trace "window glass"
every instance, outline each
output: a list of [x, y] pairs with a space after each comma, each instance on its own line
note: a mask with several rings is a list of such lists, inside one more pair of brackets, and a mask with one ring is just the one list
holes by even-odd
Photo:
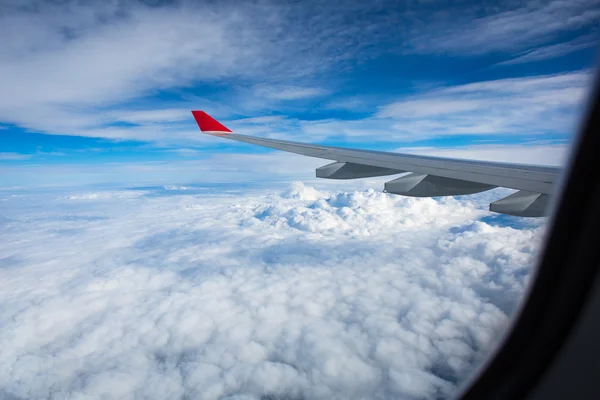
[[[558, 180], [585, 104], [595, 64], [599, 7], [591, 2], [460, 2], [330, 1], [267, 2], [123, 1], [103, 2], [3, 1], [0, 9], [0, 169], [0, 397], [9, 399], [82, 398], [313, 399], [450, 399], [500, 342], [527, 291], [549, 217], [524, 217], [489, 211], [490, 204], [506, 212], [500, 200], [519, 191], [503, 181], [464, 181], [474, 175], [441, 176], [421, 171], [402, 196], [384, 185], [413, 170], [377, 174], [377, 165], [344, 167], [362, 179], [319, 179], [314, 170], [338, 160], [319, 151], [310, 158], [201, 133], [190, 111], [204, 110], [236, 134], [344, 148], [527, 165]], [[531, 188], [522, 208], [534, 213], [551, 207], [553, 197]], [[471, 163], [477, 173], [490, 174], [486, 163]], [[439, 196], [459, 189], [473, 194]]]

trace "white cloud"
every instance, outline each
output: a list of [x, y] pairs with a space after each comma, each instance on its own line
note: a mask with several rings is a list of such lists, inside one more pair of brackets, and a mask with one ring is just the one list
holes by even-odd
[[50, 396], [130, 398], [169, 398], [185, 396], [205, 399], [236, 398], [415, 398], [448, 396], [499, 338], [526, 284], [543, 228], [513, 229], [476, 220], [488, 214], [471, 199], [418, 199], [387, 195], [373, 191], [325, 192], [296, 183], [283, 193], [266, 195], [264, 191], [238, 186], [220, 193], [209, 187], [186, 187], [185, 195], [165, 196], [178, 190], [75, 191], [62, 193], [2, 192], [3, 210], [0, 234], [0, 325], [0, 386], [4, 397], [38, 399]]
[[[575, 71], [568, 73], [509, 78], [470, 83], [441, 89], [438, 92], [449, 94], [458, 94], [462, 93], [483, 94], [487, 91], [495, 91], [499, 93], [514, 94], [516, 93], [525, 94], [531, 91], [537, 92], [539, 89], [543, 92], [550, 91], [557, 91], [567, 88], [575, 88], [579, 93], [579, 97], [569, 99], [573, 104], [581, 100], [581, 95], [585, 94], [584, 90], [590, 82], [592, 77], [591, 70], [584, 70], [582, 71]], [[566, 97], [561, 100], [568, 100]]]
[[[314, 73], [324, 70], [355, 53], [357, 40], [368, 42], [374, 38], [361, 35], [343, 25], [329, 23], [343, 17], [330, 13], [320, 14], [316, 8], [305, 5], [280, 5], [267, 2], [240, 4], [236, 2], [202, 3], [185, 1], [161, 6], [148, 6], [140, 3], [115, 1], [100, 4], [74, 2], [22, 4], [3, 3], [0, 19], [0, 36], [15, 39], [0, 43], [0, 86], [11, 95], [0, 98], [0, 120], [45, 133], [100, 137], [103, 126], [114, 122], [115, 115], [109, 108], [164, 90], [188, 87], [207, 82], [216, 87], [251, 87], [260, 82], [265, 91], [259, 96], [274, 101], [302, 99], [323, 95], [325, 90], [303, 84], [309, 76], [314, 81]], [[182, 114], [159, 110], [155, 116], [125, 104], [123, 118], [133, 117], [132, 122], [154, 122], [178, 120]], [[194, 108], [208, 104], [231, 115], [235, 105], [229, 107], [211, 103], [203, 90], [175, 104], [168, 104], [167, 108]], [[126, 129], [116, 130], [107, 129], [106, 138], [131, 138], [133, 134]], [[369, 7], [350, 4], [346, 12], [366, 12]], [[364, 20], [355, 27], [377, 26], [377, 21]], [[246, 102], [257, 107], [259, 97]], [[306, 35], [312, 35], [312, 40], [306, 40]], [[144, 138], [138, 131], [137, 138]], [[237, 104], [238, 112], [243, 105]]]
[[265, 124], [277, 122], [283, 121], [282, 120], [286, 117], [282, 116], [264, 116], [260, 117], [256, 117], [239, 119], [235, 121], [236, 123], [245, 124]]
[[577, 38], [570, 41], [539, 47], [525, 52], [512, 59], [499, 63], [499, 65], [506, 65], [524, 63], [535, 61], [545, 60], [559, 57], [585, 48], [594, 47], [598, 45], [597, 35], [592, 34]]
[[254, 88], [255, 95], [258, 97], [264, 97], [269, 99], [282, 100], [296, 100], [317, 97], [322, 96], [328, 92], [320, 88], [290, 86], [269, 86], [259, 85]]
[[358, 111], [364, 111], [369, 109], [370, 103], [374, 102], [373, 98], [369, 99], [368, 96], [354, 96], [352, 97], [347, 97], [333, 100], [325, 104], [324, 107], [327, 109], [337, 110]]
[[167, 149], [164, 151], [168, 152], [175, 153], [181, 156], [185, 156], [189, 157], [200, 156], [204, 155], [204, 153], [196, 149], [188, 148], [177, 148], [175, 149]]
[[414, 99], [391, 104], [383, 108], [379, 114], [382, 117], [425, 117], [449, 114], [467, 111], [472, 111], [476, 109], [481, 108], [481, 104], [475, 101], [463, 100], [454, 101], [442, 100], [422, 100]]
[[171, 122], [185, 120], [189, 119], [191, 114], [191, 109], [182, 109], [166, 109], [150, 110], [128, 111], [114, 112], [113, 114], [116, 120], [122, 122], [126, 122], [140, 124], [162, 122]]
[[524, 144], [514, 145], [485, 144], [448, 148], [424, 147], [408, 147], [398, 148], [395, 152], [404, 153], [409, 153], [434, 156], [475, 160], [502, 162], [539, 165], [560, 166], [566, 165], [570, 149], [569, 144], [553, 144], [532, 142]]
[[[11, 95], [0, 98], [0, 120], [37, 132], [117, 139], [181, 142], [197, 139], [186, 119], [185, 109], [206, 108], [220, 117], [259, 116], [263, 110], [282, 112], [283, 105], [302, 101], [320, 103], [319, 107], [358, 110], [366, 99], [355, 94], [350, 97], [336, 96], [336, 82], [329, 74], [350, 71], [349, 67], [388, 51], [394, 52], [413, 40], [418, 52], [455, 51], [465, 52], [503, 49], [512, 53], [544, 46], [546, 35], [589, 27], [597, 12], [579, 3], [554, 2], [500, 10], [478, 19], [468, 27], [456, 25], [457, 17], [450, 23], [440, 16], [458, 14], [452, 7], [425, 24], [414, 16], [425, 15], [418, 5], [391, 11], [385, 3], [347, 1], [342, 7], [320, 2], [295, 4], [210, 2], [206, 4], [185, 1], [163, 6], [147, 6], [140, 3], [115, 1], [101, 3], [59, 2], [34, 2], [27, 6], [4, 4], [0, 18], [0, 36], [14, 39], [0, 43], [0, 86]], [[413, 99], [414, 104], [389, 105], [389, 114], [431, 117], [441, 111], [478, 112], [486, 103], [463, 98], [452, 103], [445, 99]], [[411, 138], [424, 134], [431, 136], [446, 134], [446, 129], [436, 121], [421, 121], [401, 129], [398, 137]], [[505, 126], [500, 115], [475, 125], [455, 123], [457, 134], [497, 132]], [[146, 96], [192, 87], [198, 90], [181, 90], [179, 100], [151, 102]], [[365, 129], [351, 121], [341, 134], [351, 139], [364, 135]], [[578, 96], [580, 87], [568, 93], [563, 87], [561, 101]], [[560, 126], [565, 117], [559, 112], [547, 125]], [[313, 121], [287, 122], [293, 129], [302, 124], [313, 130]], [[293, 133], [278, 128], [268, 135], [289, 135]], [[119, 122], [141, 124], [135, 127], [113, 126]], [[540, 57], [541, 48], [522, 57]], [[372, 105], [382, 100], [371, 98], [367, 103]], [[524, 47], [514, 46], [515, 40], [525, 43]], [[466, 9], [465, 18], [476, 12]], [[540, 23], [536, 16], [549, 23]]]
[[591, 80], [591, 74], [586, 71], [561, 74], [519, 78], [510, 78], [470, 83], [431, 90], [418, 95], [408, 97], [382, 107], [377, 116], [384, 118], [393, 118], [397, 121], [392, 132], [397, 136], [418, 139], [451, 135], [490, 134], [524, 135], [531, 134], [547, 134], [572, 135], [577, 127], [577, 118], [583, 111]]
[[278, 139], [288, 139], [306, 142], [315, 142], [333, 138], [342, 138], [348, 142], [407, 142], [441, 137], [469, 135], [507, 135], [523, 138], [529, 136], [558, 135], [564, 138], [571, 138], [577, 128], [578, 119], [583, 111], [592, 78], [591, 71], [585, 70], [568, 73], [491, 80], [424, 90], [420, 94], [404, 96], [399, 100], [382, 106], [374, 116], [353, 120], [334, 119], [302, 120], [282, 116], [236, 120], [225, 124], [236, 132]]
[[[115, 116], [97, 109], [137, 98], [162, 89], [186, 86], [203, 81], [217, 81], [225, 77], [233, 78], [263, 76], [270, 74], [277, 76], [270, 64], [287, 69], [294, 65], [297, 72], [310, 73], [309, 65], [297, 61], [287, 62], [276, 42], [267, 38], [279, 32], [275, 27], [284, 23], [277, 7], [266, 4], [255, 5], [182, 3], [178, 5], [148, 7], [141, 4], [116, 2], [101, 5], [93, 3], [39, 4], [35, 7], [6, 7], [0, 19], [0, 34], [4, 37], [15, 37], [15, 41], [4, 41], [0, 46], [0, 84], [10, 96], [0, 98], [0, 120], [13, 123], [38, 131], [50, 133], [95, 136], [89, 129], [113, 122]], [[124, 121], [141, 122], [169, 121], [182, 118], [180, 112], [173, 110], [146, 113], [135, 110], [122, 113]], [[290, 90], [282, 92], [285, 98], [296, 98], [314, 95], [314, 91]]]
[[[0, 165], [0, 186], [39, 187], [39, 186], [54, 187], [101, 184], [122, 185], [137, 182], [145, 184], [198, 183], [232, 182], [237, 183], [256, 181], [257, 177], [261, 177], [261, 182], [301, 179], [316, 179], [314, 169], [328, 163], [328, 161], [281, 152], [274, 152], [266, 154], [244, 154], [225, 152], [209, 155], [205, 151], [196, 153], [192, 148], [180, 154], [183, 160], [138, 162], [119, 162], [96, 164], [75, 164], [65, 163], [49, 165], [45, 164], [25, 165]], [[219, 140], [210, 136], [210, 140]]]
[[555, 0], [544, 2], [531, 2], [488, 8], [475, 6], [471, 9], [461, 9], [461, 14], [449, 12], [440, 14], [438, 18], [429, 23], [427, 31], [415, 30], [415, 35], [408, 41], [415, 52], [426, 53], [480, 54], [484, 53], [513, 51], [520, 49], [527, 49], [546, 43], [562, 33], [584, 29], [591, 29], [600, 17], [600, 3], [596, 0], [565, 1]]
[[[185, 185], [192, 183], [212, 183], [231, 182], [235, 184], [246, 182], [288, 182], [292, 180], [300, 180], [328, 188], [336, 187], [340, 190], [359, 187], [381, 189], [388, 177], [350, 181], [323, 180], [315, 177], [315, 169], [329, 163], [331, 161], [276, 151], [269, 152], [265, 154], [246, 154], [223, 151], [213, 154], [199, 149], [182, 148], [184, 149], [164, 149], [164, 151], [178, 154], [180, 159], [167, 161], [89, 164], [75, 164], [63, 163], [56, 165], [39, 164], [27, 165], [16, 165], [6, 164], [0, 167], [0, 187], [67, 187], [75, 185], [93, 185], [98, 184], [125, 185], [131, 182], [153, 185], [170, 184], [174, 182]], [[506, 145], [488, 143], [450, 148], [431, 147], [403, 147], [389, 150], [401, 153], [409, 153], [478, 160], [562, 166], [566, 164], [571, 144], [539, 141], [531, 141], [522, 144]]]
[[30, 154], [26, 154], [11, 152], [0, 152], [0, 160], [5, 160], [9, 161], [16, 160], [23, 160], [30, 159], [32, 156]]
[[[85, 107], [130, 99], [150, 89], [163, 87], [200, 78], [217, 78], [229, 73], [239, 59], [249, 55], [250, 43], [256, 37], [249, 34], [246, 40], [233, 43], [227, 27], [235, 22], [209, 10], [200, 10], [194, 15], [184, 9], [170, 8], [147, 9], [135, 6], [125, 10], [118, 6], [104, 15], [93, 18], [102, 8], [74, 5], [68, 7], [44, 5], [39, 12], [5, 13], [2, 24], [4, 36], [23, 31], [21, 26], [28, 26], [31, 41], [17, 47], [3, 46], [3, 62], [0, 66], [0, 76], [7, 77], [1, 83], [12, 95], [4, 98], [0, 108], [3, 120], [19, 122], [24, 117], [22, 108], [29, 106], [29, 111], [36, 106], [55, 107], [74, 106]], [[73, 39], [64, 37], [64, 31], [75, 31]], [[237, 52], [238, 46], [248, 46], [248, 50]], [[32, 118], [29, 124], [39, 128]], [[24, 88], [35, 88], [34, 93]], [[60, 16], [66, 9], [70, 11]], [[48, 127], [52, 121], [46, 121]]]

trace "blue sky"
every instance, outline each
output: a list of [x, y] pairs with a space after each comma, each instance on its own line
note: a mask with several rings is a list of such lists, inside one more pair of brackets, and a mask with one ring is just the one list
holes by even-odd
[[[0, 34], [11, 39], [0, 44], [0, 148], [0, 184], [9, 185], [65, 181], [65, 169], [84, 174], [76, 180], [85, 183], [87, 171], [106, 165], [105, 174], [98, 181], [118, 180], [113, 167], [171, 166], [172, 174], [160, 180], [179, 180], [176, 166], [193, 161], [200, 163], [247, 154], [265, 155], [260, 162], [268, 168], [271, 152], [244, 144], [226, 143], [200, 134], [189, 111], [203, 108], [238, 133], [335, 145], [522, 162], [556, 164], [563, 160], [590, 84], [596, 56], [600, 10], [599, 2], [506, 2], [493, 6], [470, 2], [346, 2], [333, 6], [328, 1], [290, 4], [275, 2], [121, 2], [56, 4], [36, 1], [2, 3]], [[45, 178], [31, 178], [44, 171]]]

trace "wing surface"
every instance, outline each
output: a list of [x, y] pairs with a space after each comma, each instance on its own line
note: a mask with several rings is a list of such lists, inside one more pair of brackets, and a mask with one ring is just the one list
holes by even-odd
[[316, 177], [332, 179], [350, 179], [409, 173], [385, 183], [385, 192], [414, 197], [430, 197], [472, 194], [499, 187], [504, 187], [519, 190], [509, 196], [490, 204], [490, 211], [519, 216], [536, 217], [547, 215], [549, 197], [556, 186], [561, 168], [551, 167], [445, 158], [317, 145], [236, 134], [202, 111], [192, 111], [201, 131], [206, 134], [312, 157], [335, 161], [316, 170]]

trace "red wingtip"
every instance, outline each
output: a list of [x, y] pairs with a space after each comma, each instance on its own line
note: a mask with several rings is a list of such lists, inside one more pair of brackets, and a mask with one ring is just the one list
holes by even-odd
[[197, 110], [199, 111], [191, 111], [199, 127], [202, 132], [228, 133], [233, 132], [217, 121], [205, 112]]

